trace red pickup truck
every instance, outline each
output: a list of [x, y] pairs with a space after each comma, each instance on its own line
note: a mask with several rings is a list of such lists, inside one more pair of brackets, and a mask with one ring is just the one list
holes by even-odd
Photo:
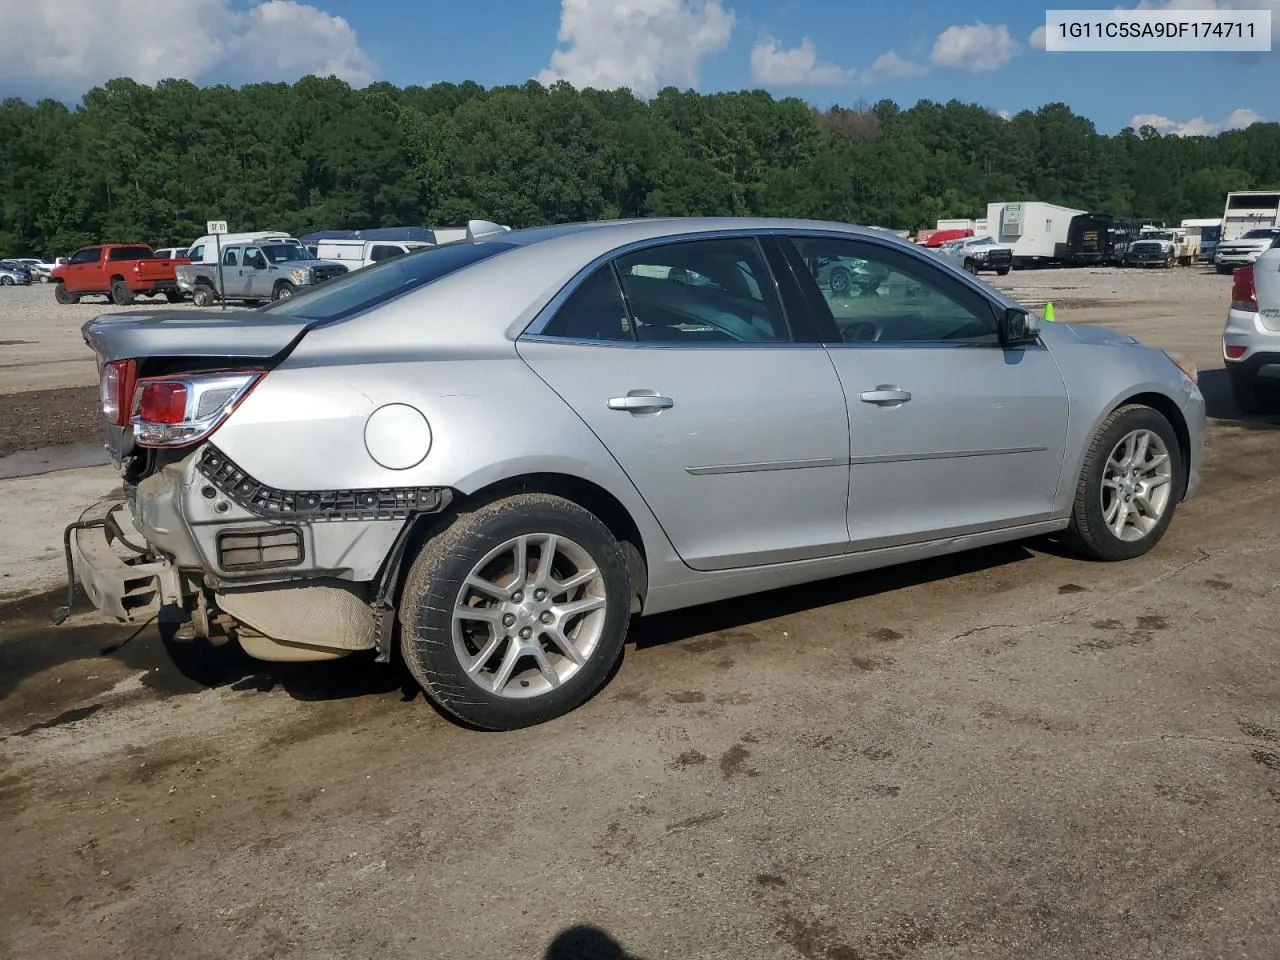
[[131, 304], [135, 297], [163, 295], [170, 303], [180, 302], [183, 296], [177, 285], [175, 266], [188, 260], [157, 259], [150, 246], [138, 244], [104, 244], [81, 248], [64, 264], [51, 271], [51, 279], [55, 284], [55, 298], [59, 304], [75, 304], [84, 295], [103, 295], [116, 304], [122, 306]]

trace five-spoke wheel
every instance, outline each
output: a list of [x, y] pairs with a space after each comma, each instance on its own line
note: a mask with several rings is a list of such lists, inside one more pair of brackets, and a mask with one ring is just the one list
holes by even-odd
[[1127, 560], [1148, 552], [1166, 531], [1186, 484], [1186, 471], [1177, 434], [1167, 419], [1155, 409], [1144, 405], [1131, 404], [1118, 408], [1106, 418], [1095, 433], [1079, 477], [1067, 538], [1069, 544], [1080, 552], [1101, 560]]
[[512, 729], [548, 720], [573, 710], [597, 692], [620, 657], [632, 607], [628, 565], [612, 533], [595, 515], [568, 500], [544, 494], [519, 494], [490, 502], [460, 517], [423, 545], [407, 577], [400, 608], [403, 656], [410, 670], [436, 705], [475, 726], [492, 729]]

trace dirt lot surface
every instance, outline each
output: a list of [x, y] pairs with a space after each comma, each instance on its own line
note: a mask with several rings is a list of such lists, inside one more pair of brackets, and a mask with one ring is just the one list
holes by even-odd
[[[153, 628], [126, 629], [81, 611], [59, 629], [48, 624], [51, 593], [0, 608], [0, 958], [420, 957], [425, 958], [805, 958], [811, 960], [1280, 957], [1280, 652], [1274, 627], [1280, 560], [1280, 417], [1241, 421], [1228, 400], [1217, 350], [1230, 279], [1190, 269], [1144, 273], [1108, 270], [1017, 272], [997, 282], [1034, 304], [1052, 298], [1059, 319], [1103, 323], [1194, 358], [1211, 409], [1210, 459], [1200, 497], [1181, 507], [1164, 542], [1146, 558], [1119, 566], [1077, 562], [1048, 542], [1004, 547], [641, 621], [620, 672], [597, 699], [565, 719], [515, 734], [478, 734], [447, 723], [426, 705], [402, 671], [359, 660], [287, 668], [252, 662], [233, 648], [165, 646]], [[13, 497], [0, 482], [0, 507], [22, 510]]]

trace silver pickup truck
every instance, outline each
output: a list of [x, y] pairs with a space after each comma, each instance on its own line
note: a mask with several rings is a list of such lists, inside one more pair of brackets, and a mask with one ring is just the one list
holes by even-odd
[[221, 272], [217, 263], [195, 263], [180, 265], [175, 270], [179, 289], [191, 295], [196, 306], [207, 306], [218, 300], [262, 301], [277, 300], [293, 295], [299, 288], [313, 286], [348, 272], [348, 266], [335, 261], [317, 259], [305, 248], [294, 244], [280, 243], [242, 242], [225, 245], [221, 252]]

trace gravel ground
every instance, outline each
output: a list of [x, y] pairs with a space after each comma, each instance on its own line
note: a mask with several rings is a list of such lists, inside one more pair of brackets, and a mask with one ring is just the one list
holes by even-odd
[[[514, 734], [480, 735], [445, 722], [425, 705], [402, 670], [359, 659], [299, 666], [254, 663], [233, 647], [184, 647], [81, 611], [56, 630], [46, 620], [55, 594], [0, 605], [0, 956], [147, 960], [269, 956], [310, 960], [391, 954], [414, 957], [767, 960], [1122, 960], [1271, 960], [1280, 955], [1280, 691], [1274, 624], [1280, 565], [1280, 418], [1241, 418], [1229, 402], [1217, 349], [1230, 279], [1189, 269], [1166, 271], [1045, 271], [998, 278], [1029, 302], [1053, 298], [1059, 319], [1106, 324], [1195, 359], [1210, 411], [1208, 463], [1200, 496], [1180, 508], [1163, 543], [1129, 564], [1083, 563], [1038, 540], [641, 620], [621, 670], [601, 695], [568, 718]], [[30, 511], [36, 494], [4, 481], [0, 509]]]
[[144, 313], [159, 310], [196, 310], [189, 302], [172, 306], [162, 298], [140, 301], [128, 307], [118, 307], [103, 298], [92, 298], [75, 305], [60, 305], [54, 302], [52, 285], [35, 284], [30, 286], [0, 288], [0, 394], [23, 391], [97, 385], [97, 377], [92, 355], [81, 338], [81, 327], [94, 317], [109, 313]]

